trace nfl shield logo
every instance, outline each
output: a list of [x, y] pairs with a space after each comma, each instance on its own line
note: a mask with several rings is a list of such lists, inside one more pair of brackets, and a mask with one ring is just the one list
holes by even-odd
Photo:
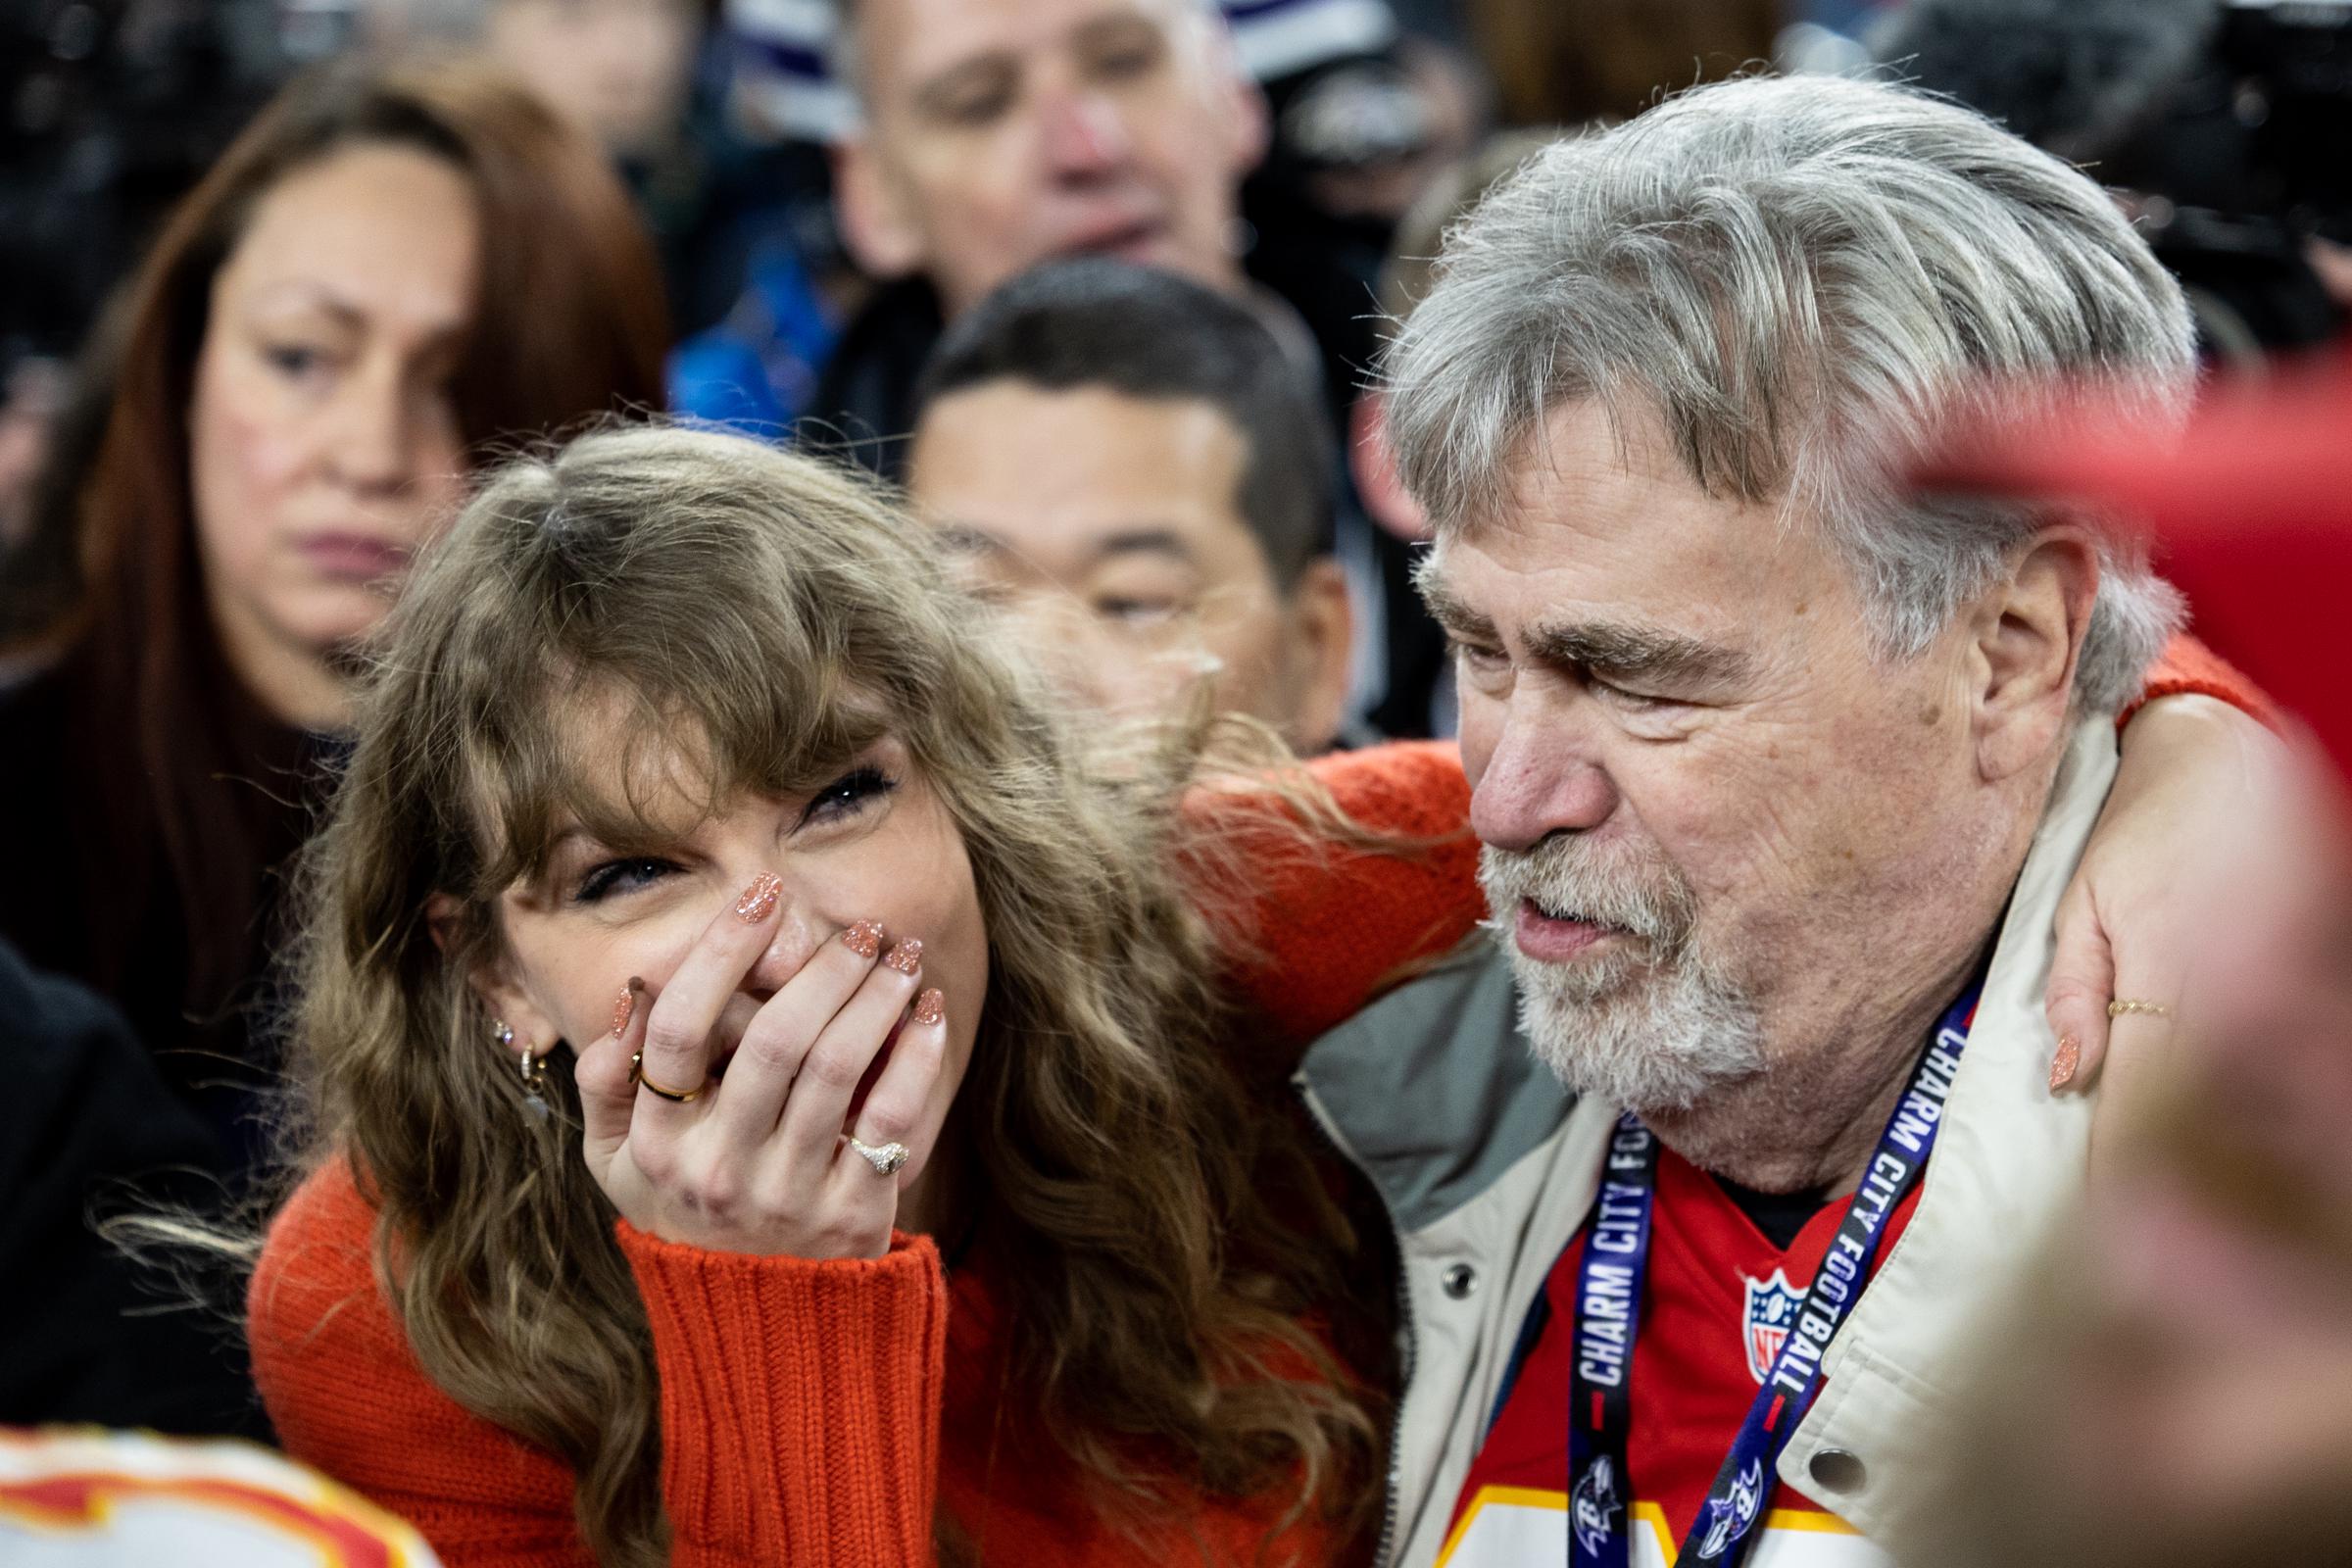
[[1773, 1365], [1796, 1320], [1804, 1295], [1788, 1283], [1784, 1270], [1777, 1269], [1769, 1279], [1761, 1281], [1742, 1275], [1745, 1293], [1744, 1343], [1750, 1373], [1760, 1387], [1767, 1379]]

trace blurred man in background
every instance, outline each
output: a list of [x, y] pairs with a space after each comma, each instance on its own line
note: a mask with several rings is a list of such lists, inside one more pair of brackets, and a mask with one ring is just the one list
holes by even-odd
[[[1317, 286], [1312, 311], [1337, 309], [1352, 335], [1319, 343], [1285, 301], [1248, 275], [1240, 191], [1272, 135], [1267, 106], [1213, 0], [855, 0], [841, 12], [834, 67], [859, 102], [858, 127], [836, 148], [836, 200], [844, 241], [863, 270], [887, 281], [842, 328], [805, 404], [813, 436], [839, 442], [864, 464], [894, 474], [904, 462], [915, 378], [944, 326], [1003, 281], [1041, 262], [1084, 254], [1161, 266], [1248, 303], [1340, 407], [1370, 352], [1369, 291], [1349, 302], [1345, 285]], [[1408, 551], [1343, 508], [1338, 541], [1371, 629], [1357, 676], [1357, 704], [1386, 734], [1427, 734], [1441, 639], [1410, 592]], [[732, 377], [710, 373], [728, 362], [704, 341], [680, 358], [700, 372], [673, 384], [676, 406], [689, 413], [778, 428], [796, 412], [763, 393], [759, 370], [737, 354]], [[807, 311], [772, 310], [774, 330], [815, 339]], [[1336, 444], [1322, 460], [1339, 467]]]
[[867, 272], [902, 282], [879, 296], [848, 332], [811, 409], [818, 417], [850, 420], [852, 437], [892, 437], [911, 427], [906, 399], [938, 326], [1027, 267], [1059, 257], [1098, 253], [1167, 268], [1236, 295], [1246, 288], [1235, 229], [1239, 182], [1266, 150], [1265, 101], [1241, 70], [1214, 8], [1198, 0], [857, 0], [844, 11], [838, 57], [862, 108], [860, 126], [837, 148], [837, 202], [846, 242]]
[[948, 330], [922, 378], [909, 479], [916, 506], [940, 527], [979, 594], [1005, 607], [1018, 636], [1045, 667], [1088, 707], [1125, 716], [1172, 711], [1205, 682], [1215, 705], [1264, 718], [1304, 754], [1326, 750], [1340, 734], [1348, 687], [1351, 612], [1347, 577], [1330, 554], [1333, 509], [1328, 427], [1310, 382], [1251, 312], [1215, 289], [1160, 270], [1087, 258], [1043, 266], [1001, 287]]
[[[1239, 187], [1237, 234], [1249, 271], [1298, 309], [1322, 346], [1335, 402], [1354, 383], [1374, 347], [1362, 310], [1392, 227], [1431, 172], [1471, 143], [1490, 110], [1485, 74], [1467, 59], [1454, 0], [1200, 0], [1200, 11], [1222, 15], [1234, 63], [1265, 100], [1268, 149]], [[747, 111], [793, 135], [830, 144], [858, 133], [856, 10], [829, 4], [780, 6], [761, 0], [729, 0], [724, 13], [733, 43], [732, 89]], [[836, 31], [849, 12], [848, 44]]]

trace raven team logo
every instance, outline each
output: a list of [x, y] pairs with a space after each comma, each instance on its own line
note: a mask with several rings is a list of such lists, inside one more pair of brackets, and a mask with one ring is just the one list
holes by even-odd
[[1745, 1293], [1743, 1338], [1749, 1371], [1759, 1387], [1765, 1383], [1802, 1306], [1805, 1295], [1789, 1284], [1784, 1270], [1777, 1269], [1769, 1279], [1762, 1281], [1742, 1276]]
[[1608, 1454], [1596, 1455], [1574, 1487], [1571, 1502], [1571, 1525], [1579, 1547], [1588, 1557], [1600, 1555], [1603, 1544], [1617, 1528], [1614, 1522], [1623, 1506]]
[[1725, 1496], [1708, 1498], [1701, 1513], [1705, 1531], [1696, 1549], [1699, 1561], [1716, 1561], [1750, 1531], [1759, 1516], [1764, 1495], [1764, 1484], [1761, 1461], [1753, 1459], [1734, 1481]]

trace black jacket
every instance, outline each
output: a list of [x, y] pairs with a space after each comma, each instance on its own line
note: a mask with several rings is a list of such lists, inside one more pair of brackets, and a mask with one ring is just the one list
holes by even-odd
[[136, 1265], [92, 1227], [92, 1215], [181, 1205], [218, 1213], [220, 1190], [207, 1172], [215, 1156], [210, 1129], [164, 1082], [148, 1053], [115, 1009], [77, 984], [35, 973], [10, 945], [0, 941], [0, 1016], [5, 1022], [8, 1088], [0, 1117], [0, 1424], [91, 1423], [189, 1435], [233, 1434], [267, 1439], [269, 1429], [249, 1381], [232, 1292], [207, 1311], [185, 1304], [186, 1290], [159, 1271]]
[[[217, 1152], [209, 1166], [234, 1181], [257, 1162], [266, 1140], [259, 1118], [278, 1072], [272, 1016], [281, 1004], [273, 958], [283, 933], [283, 906], [291, 858], [314, 825], [340, 744], [289, 728], [232, 690], [207, 717], [233, 762], [207, 786], [216, 794], [210, 831], [218, 852], [242, 857], [240, 873], [250, 879], [244, 909], [190, 906], [194, 900], [168, 857], [128, 720], [92, 696], [71, 655], [65, 662], [0, 689], [0, 734], [6, 737], [6, 762], [0, 764], [0, 817], [14, 833], [13, 853], [0, 876], [0, 934], [32, 968], [83, 984], [118, 1007], [169, 1085], [212, 1130]], [[197, 921], [213, 922], [204, 935], [218, 941], [226, 930], [249, 951], [241, 972], [211, 985], [193, 979]]]

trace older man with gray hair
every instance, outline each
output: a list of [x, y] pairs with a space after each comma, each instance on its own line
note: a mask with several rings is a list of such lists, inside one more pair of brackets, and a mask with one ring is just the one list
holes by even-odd
[[1886, 86], [1810, 77], [1697, 89], [1620, 127], [1544, 151], [1449, 235], [1437, 282], [1393, 346], [1389, 417], [1402, 475], [1436, 528], [1422, 585], [1458, 653], [1462, 748], [1494, 940], [1378, 1001], [1311, 1049], [1300, 1077], [1312, 1106], [1386, 1198], [1398, 1224], [1410, 1348], [1382, 1561], [1471, 1565], [1740, 1563], [1788, 1568], [1883, 1562], [1927, 1465], [1920, 1418], [1945, 1394], [1945, 1343], [1976, 1286], [2082, 1182], [2090, 1104], [2053, 1094], [2077, 1064], [2042, 1013], [2058, 904], [2117, 769], [2116, 717], [2181, 612], [2133, 544], [2049, 509], [1912, 496], [1900, 470], [1939, 421], [2024, 380], [2088, 378], [2168, 411], [2184, 405], [2195, 376], [2182, 294], [2092, 181], [1964, 109]]

